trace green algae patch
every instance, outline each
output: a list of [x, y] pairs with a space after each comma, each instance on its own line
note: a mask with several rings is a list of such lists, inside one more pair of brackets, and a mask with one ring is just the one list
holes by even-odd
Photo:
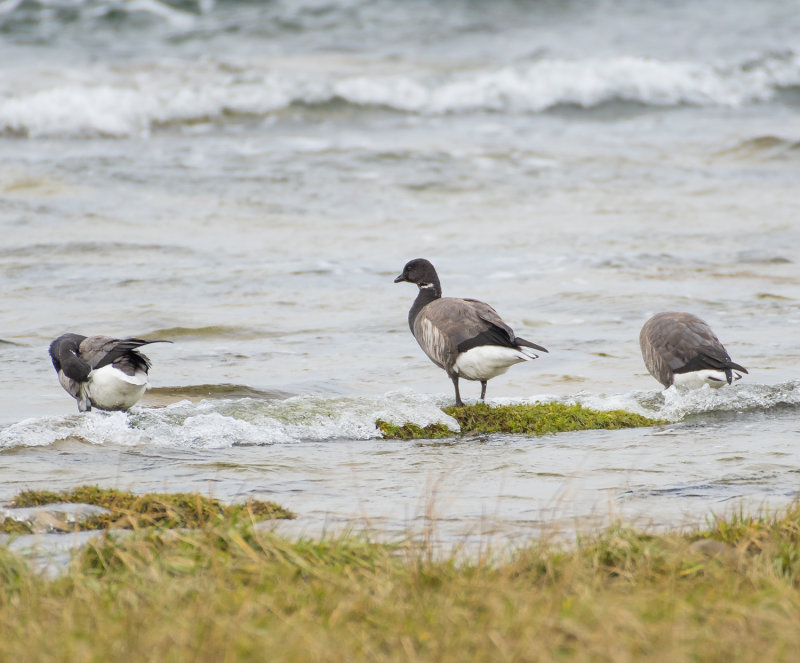
[[[462, 434], [491, 433], [508, 433], [541, 435], [552, 433], [597, 429], [610, 430], [661, 425], [669, 423], [663, 420], [653, 419], [622, 410], [600, 411], [587, 408], [580, 405], [567, 405], [559, 403], [542, 403], [491, 407], [484, 403], [458, 407], [453, 406], [442, 409], [446, 414], [454, 418], [459, 424]], [[376, 425], [386, 439], [433, 439], [458, 436], [443, 424], [434, 424], [423, 427], [408, 423], [401, 426], [378, 420]]]
[[376, 420], [376, 426], [381, 432], [385, 439], [439, 439], [457, 436], [458, 434], [443, 424], [431, 424], [423, 427], [410, 423], [406, 423], [402, 425], [391, 424], [382, 420]]
[[[292, 512], [273, 502], [253, 500], [237, 505], [225, 505], [218, 500], [195, 493], [149, 493], [138, 495], [131, 492], [92, 486], [81, 486], [74, 489], [59, 492], [30, 490], [19, 493], [9, 506], [13, 508], [39, 506], [56, 503], [88, 504], [108, 509], [108, 513], [94, 515], [74, 524], [75, 529], [92, 530], [112, 528], [133, 529], [151, 526], [166, 528], [195, 528], [227, 520], [249, 519], [255, 521], [270, 519], [290, 519], [296, 517]], [[26, 530], [10, 530], [7, 517], [3, 531], [10, 533]]]
[[20, 521], [6, 516], [1, 523], [0, 521], [0, 533], [7, 534], [28, 534], [34, 532], [32, 527], [27, 521]]
[[649, 418], [623, 410], [601, 411], [586, 408], [580, 405], [567, 405], [559, 403], [540, 403], [529, 405], [512, 405], [492, 407], [483, 403], [473, 405], [445, 408], [444, 412], [457, 420], [463, 433], [509, 433], [541, 435], [551, 433], [596, 429], [610, 430], [661, 425], [668, 422]]

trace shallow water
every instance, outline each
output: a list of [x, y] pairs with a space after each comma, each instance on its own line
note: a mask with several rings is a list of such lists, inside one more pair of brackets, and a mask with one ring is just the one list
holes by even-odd
[[[0, 349], [5, 375], [0, 403], [0, 500], [24, 489], [95, 483], [135, 490], [200, 490], [230, 501], [253, 495], [276, 500], [300, 514], [293, 531], [315, 532], [355, 521], [392, 533], [417, 528], [435, 513], [445, 539], [512, 539], [600, 523], [619, 516], [659, 527], [700, 523], [712, 513], [782, 507], [797, 495], [800, 354], [797, 264], [800, 160], [800, 2], [692, 2], [645, 7], [633, 2], [370, 2], [178, 3], [36, 2], [0, 2], [0, 265], [3, 288]], [[519, 333], [551, 351], [489, 383], [491, 403], [553, 398], [662, 416], [673, 423], [651, 430], [576, 433], [540, 438], [494, 435], [443, 442], [378, 441], [375, 418], [430, 423], [453, 398], [448, 378], [422, 355], [405, 323], [414, 287], [391, 282], [408, 258], [426, 256], [438, 267], [445, 294], [488, 300]], [[58, 384], [46, 353], [50, 340], [66, 331], [169, 338], [174, 344], [148, 347], [153, 389], [133, 412], [80, 414]], [[730, 389], [663, 395], [641, 365], [637, 331], [658, 310], [690, 310], [707, 320], [749, 375]], [[466, 382], [461, 393], [474, 400], [479, 386]]]

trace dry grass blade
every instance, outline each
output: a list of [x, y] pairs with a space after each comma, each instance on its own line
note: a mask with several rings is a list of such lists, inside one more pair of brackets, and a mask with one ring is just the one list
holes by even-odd
[[290, 661], [502, 661], [792, 661], [800, 644], [800, 541], [800, 507], [770, 517], [715, 519], [705, 531], [655, 534], [617, 525], [566, 548], [538, 541], [506, 555], [503, 562], [427, 555], [423, 543], [407, 542], [401, 547], [373, 543], [362, 537], [289, 541], [253, 527], [251, 519], [223, 517], [194, 530], [142, 530], [118, 540], [111, 531], [86, 547], [62, 577], [49, 581], [28, 570], [18, 557], [0, 550], [0, 660], [29, 661], [100, 660], [235, 661], [259, 660]]

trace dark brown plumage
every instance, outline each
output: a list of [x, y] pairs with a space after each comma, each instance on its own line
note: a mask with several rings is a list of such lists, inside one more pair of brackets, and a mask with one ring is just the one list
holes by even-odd
[[150, 366], [148, 358], [136, 350], [143, 345], [169, 341], [132, 338], [118, 339], [106, 336], [94, 336], [88, 337], [68, 332], [54, 340], [50, 345], [49, 353], [62, 387], [76, 399], [80, 411], [90, 410], [93, 406], [106, 410], [125, 410], [135, 404], [148, 388], [147, 376]]
[[749, 373], [746, 369], [733, 361], [708, 324], [693, 314], [682, 312], [663, 312], [655, 315], [644, 324], [640, 334], [640, 346], [645, 364], [650, 374], [666, 387], [678, 384], [689, 386], [699, 386], [705, 383], [715, 386], [722, 386], [742, 377], [734, 372]]
[[516, 336], [513, 331], [487, 303], [472, 299], [442, 298], [440, 283], [435, 268], [426, 259], [415, 259], [406, 264], [401, 275], [395, 279], [395, 283], [405, 281], [417, 284], [419, 293], [409, 312], [408, 322], [413, 335], [427, 356], [448, 374], [454, 384], [456, 405], [463, 405], [460, 395], [458, 379], [462, 378], [482, 382], [481, 399], [485, 399], [487, 380], [504, 373], [511, 365], [539, 357], [533, 350], [548, 352], [543, 347]]

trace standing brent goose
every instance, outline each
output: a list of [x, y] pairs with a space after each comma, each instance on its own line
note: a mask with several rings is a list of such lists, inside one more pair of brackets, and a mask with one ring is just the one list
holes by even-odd
[[442, 298], [440, 282], [434, 266], [427, 260], [418, 258], [406, 263], [402, 273], [393, 282], [414, 282], [419, 288], [419, 293], [409, 312], [408, 320], [411, 331], [424, 352], [436, 365], [445, 370], [454, 384], [456, 406], [463, 406], [459, 390], [459, 378], [481, 382], [481, 399], [484, 399], [488, 380], [507, 371], [511, 365], [539, 357], [532, 350], [547, 352], [545, 348], [515, 336], [513, 331], [488, 304], [474, 299]]
[[79, 412], [89, 411], [93, 407], [104, 410], [126, 410], [134, 405], [149, 387], [148, 380], [149, 359], [135, 349], [147, 344], [171, 341], [132, 338], [120, 339], [100, 335], [88, 337], [72, 333], [68, 333], [59, 337], [50, 344], [49, 352], [62, 387], [77, 400]]
[[748, 373], [746, 369], [733, 361], [708, 324], [693, 314], [682, 312], [663, 312], [655, 315], [644, 324], [640, 334], [640, 345], [645, 364], [650, 374], [666, 387], [673, 385], [686, 388], [697, 388], [705, 384], [715, 387], [720, 387], [742, 377], [737, 371]]

